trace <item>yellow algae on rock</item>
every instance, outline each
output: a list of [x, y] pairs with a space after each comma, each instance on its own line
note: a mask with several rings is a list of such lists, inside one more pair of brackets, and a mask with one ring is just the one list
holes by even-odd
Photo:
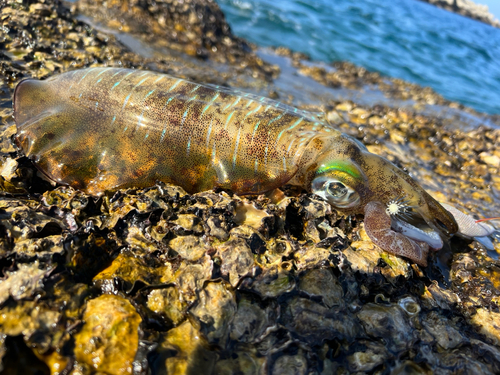
[[75, 347], [74, 351], [76, 359], [81, 365], [87, 365], [93, 370], [108, 374], [132, 374], [132, 365], [139, 345], [139, 326], [142, 319], [130, 302], [120, 296], [112, 295], [102, 295], [94, 299], [88, 301], [83, 318], [85, 322], [81, 331], [75, 335]]
[[500, 313], [489, 311], [483, 308], [478, 308], [476, 314], [471, 317], [471, 324], [477, 327], [478, 331], [484, 335], [491, 340], [494, 345], [500, 345]]
[[383, 260], [387, 266], [380, 269], [380, 273], [390, 282], [395, 282], [399, 276], [404, 276], [405, 278], [409, 278], [411, 274], [410, 268], [408, 262], [404, 259], [398, 256], [385, 252], [377, 246], [369, 239], [363, 225], [359, 231], [359, 240], [351, 243], [351, 246], [344, 250], [343, 253], [347, 260], [351, 265], [352, 269], [367, 274], [369, 274], [374, 272], [376, 268], [379, 268], [379, 259]]
[[180, 256], [184, 259], [191, 261], [196, 261], [201, 258], [205, 254], [208, 249], [206, 249], [204, 244], [200, 238], [196, 236], [191, 235], [187, 236], [180, 236], [173, 239], [169, 242], [169, 246]]
[[147, 307], [156, 313], [162, 315], [171, 320], [174, 325], [180, 324], [185, 317], [188, 306], [187, 302], [183, 300], [180, 292], [175, 286], [162, 289], [154, 289], [149, 293], [147, 301]]
[[93, 282], [100, 285], [103, 283], [119, 278], [127, 283], [131, 285], [138, 281], [141, 281], [149, 285], [158, 283], [162, 280], [167, 280], [168, 283], [173, 277], [173, 273], [170, 263], [166, 263], [155, 268], [145, 264], [141, 258], [135, 257], [132, 252], [124, 251], [115, 258], [109, 266], [101, 271], [93, 278]]

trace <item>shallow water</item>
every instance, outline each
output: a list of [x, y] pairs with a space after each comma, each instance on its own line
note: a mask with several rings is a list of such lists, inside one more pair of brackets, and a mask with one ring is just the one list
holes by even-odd
[[220, 0], [218, 1], [235, 33], [261, 46], [285, 46], [295, 51], [307, 53], [312, 59], [327, 62], [346, 60], [392, 77], [396, 77], [425, 86], [430, 86], [449, 100], [457, 101], [482, 112], [500, 114], [500, 29], [457, 15], [416, 0], [398, 0], [391, 3], [372, 0], [315, 1], [293, 0]]

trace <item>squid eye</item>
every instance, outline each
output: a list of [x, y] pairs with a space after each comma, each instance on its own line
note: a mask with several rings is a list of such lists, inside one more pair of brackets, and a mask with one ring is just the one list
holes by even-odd
[[326, 176], [321, 176], [314, 179], [311, 186], [313, 193], [321, 197], [334, 206], [340, 208], [350, 208], [359, 204], [360, 198], [359, 194], [354, 189], [342, 182], [332, 177]]
[[331, 182], [327, 184], [326, 189], [327, 193], [328, 193], [333, 197], [337, 198], [341, 198], [347, 194], [348, 193], [348, 189], [343, 183], [336, 181], [338, 182]]

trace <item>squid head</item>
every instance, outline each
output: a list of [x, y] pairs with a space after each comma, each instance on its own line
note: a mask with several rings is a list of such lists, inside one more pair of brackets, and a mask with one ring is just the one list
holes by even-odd
[[442, 247], [442, 237], [446, 238], [457, 232], [458, 228], [455, 218], [433, 198], [415, 181], [406, 173], [384, 158], [369, 152], [364, 145], [344, 134], [334, 148], [317, 159], [316, 167], [310, 176], [312, 192], [326, 200], [335, 208], [349, 214], [365, 214], [365, 230], [373, 242], [388, 252], [407, 257], [421, 265], [426, 265], [428, 249], [432, 248], [436, 250]]

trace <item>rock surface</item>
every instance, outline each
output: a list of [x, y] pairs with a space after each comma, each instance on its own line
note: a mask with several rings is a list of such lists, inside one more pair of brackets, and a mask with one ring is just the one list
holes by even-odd
[[[144, 190], [130, 189], [106, 194], [98, 199], [63, 186], [53, 186], [40, 175], [32, 163], [17, 152], [9, 139], [14, 133], [11, 96], [16, 83], [24, 77], [46, 77], [58, 72], [89, 66], [121, 66], [152, 69], [195, 80], [241, 87], [298, 104], [305, 109], [324, 111], [332, 124], [408, 171], [437, 199], [461, 205], [477, 217], [492, 216], [500, 210], [499, 150], [500, 132], [483, 126], [467, 132], [450, 125], [447, 118], [418, 112], [428, 102], [452, 109], [458, 108], [430, 90], [398, 80], [390, 80], [344, 62], [329, 70], [304, 61], [300, 55], [282, 49], [278, 51], [295, 69], [291, 79], [307, 81], [300, 91], [283, 90], [278, 68], [258, 57], [245, 42], [232, 36], [216, 4], [210, 1], [106, 2], [101, 14], [110, 14], [106, 31], [90, 25], [104, 20], [77, 19], [77, 9], [98, 13], [94, 4], [81, 2], [70, 11], [57, 0], [1, 1], [0, 59], [0, 272], [0, 366], [4, 373], [115, 373], [154, 374], [361, 373], [499, 373], [500, 248], [489, 252], [480, 245], [455, 238], [423, 268], [378, 249], [365, 235], [362, 216], [345, 218], [320, 199], [285, 186], [280, 194], [243, 198], [224, 191], [208, 191], [190, 195], [173, 185], [158, 185]], [[368, 106], [311, 94], [319, 88], [360, 89], [375, 84], [392, 98], [405, 95], [416, 102], [414, 111], [383, 105]], [[156, 34], [166, 40], [159, 50], [148, 44]], [[125, 36], [137, 38], [140, 49], [123, 43]], [[190, 54], [191, 45], [204, 53]], [[196, 12], [182, 4], [197, 4]], [[196, 23], [188, 20], [201, 12]], [[202, 25], [212, 16], [208, 29]]]
[[427, 2], [431, 4], [447, 10], [485, 23], [496, 27], [500, 28], [500, 21], [494, 17], [494, 15], [489, 12], [488, 6], [481, 4], [475, 2], [470, 0], [420, 0]]

